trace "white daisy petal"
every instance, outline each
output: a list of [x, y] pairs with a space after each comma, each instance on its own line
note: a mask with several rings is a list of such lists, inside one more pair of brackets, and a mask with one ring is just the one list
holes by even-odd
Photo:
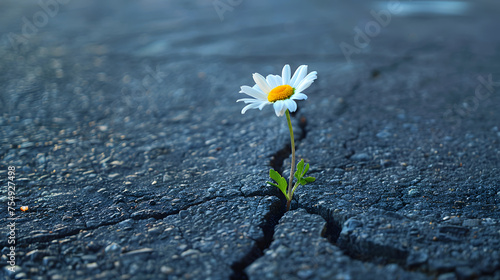
[[258, 110], [262, 110], [266, 105], [273, 104], [270, 102], [261, 102], [261, 103], [258, 108], [260, 109]]
[[263, 76], [258, 73], [254, 73], [253, 76], [253, 78], [255, 82], [262, 91], [267, 94], [271, 91], [271, 89], [266, 80]]
[[297, 86], [307, 74], [307, 70], [308, 66], [306, 65], [301, 65], [295, 72], [293, 76], [290, 81], [289, 85], [293, 87], [294, 88], [298, 87]]
[[311, 80], [309, 81], [305, 80], [295, 89], [300, 92], [303, 91], [309, 87], [314, 81], [315, 80]]
[[274, 102], [273, 106], [275, 110], [275, 112], [278, 117], [281, 116], [280, 113], [285, 107], [284, 105], [285, 105], [283, 101], [279, 100], [279, 101]]
[[280, 112], [279, 115], [279, 116], [283, 116], [285, 113], [287, 109], [286, 106], [283, 106], [283, 107]]
[[246, 111], [250, 109], [258, 108], [260, 104], [257, 102], [247, 105], [242, 109], [241, 114], [245, 114]]
[[288, 109], [291, 112], [295, 112], [297, 109], [297, 105], [295, 101], [291, 99], [287, 99], [286, 101], [285, 99], [285, 105]]
[[301, 92], [305, 90], [309, 87], [311, 86], [311, 84], [315, 81], [313, 80], [305, 80], [300, 83], [300, 85], [295, 89], [299, 92]]
[[239, 99], [235, 102], [239, 102], [243, 101], [245, 103], [254, 103], [255, 101], [259, 101], [258, 99], [244, 98], [243, 99]]
[[271, 89], [273, 89], [278, 86], [283, 85], [281, 84], [282, 80], [281, 77], [278, 75], [268, 75], [266, 78], [266, 80], [270, 86]]
[[282, 82], [282, 77], [278, 75], [275, 75], [275, 82], [278, 86], [283, 85], [284, 85]]
[[284, 66], [282, 70], [282, 85], [288, 85], [290, 84], [290, 80], [291, 72], [290, 67], [288, 64]]
[[297, 91], [301, 92], [308, 88], [314, 81], [317, 78], [315, 70], [314, 72], [309, 73], [300, 83], [296, 88]]
[[267, 95], [261, 91], [259, 90], [257, 90], [248, 86], [241, 86], [241, 90], [240, 93], [244, 93], [252, 97], [263, 100], [266, 99], [267, 101]]
[[293, 100], [305, 100], [307, 99], [307, 95], [306, 95], [302, 93], [298, 92], [294, 94], [291, 98]]
[[317, 73], [318, 72], [314, 71], [312, 72], [311, 72], [308, 74], [307, 75], [303, 80], [311, 80], [309, 79], [316, 80], [317, 78]]

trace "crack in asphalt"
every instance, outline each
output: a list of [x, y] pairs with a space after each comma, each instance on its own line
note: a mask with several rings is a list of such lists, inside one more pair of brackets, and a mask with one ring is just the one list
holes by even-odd
[[[239, 279], [248, 279], [248, 276], [244, 270], [262, 256], [264, 255], [264, 251], [269, 248], [273, 240], [275, 229], [285, 212], [285, 204], [283, 198], [279, 197], [281, 202], [276, 202], [271, 205], [271, 208], [264, 218], [265, 223], [260, 226], [264, 234], [263, 238], [256, 240], [255, 244], [251, 250], [241, 259], [233, 263], [231, 267], [233, 271], [230, 279], [234, 280]], [[283, 174], [284, 169], [283, 168], [284, 162], [291, 156], [291, 148], [290, 144], [286, 144], [285, 146], [271, 155], [270, 166], [281, 174]], [[297, 149], [301, 141], [307, 137], [307, 118], [304, 116], [300, 116], [298, 125], [300, 129], [300, 134], [298, 134], [295, 140], [295, 145]], [[292, 113], [292, 117], [295, 117], [296, 113]]]
[[352, 137], [347, 139], [342, 143], [342, 147], [349, 153], [345, 155], [346, 160], [347, 159], [349, 159], [355, 154], [355, 150], [353, 150], [348, 148], [348, 143], [356, 140], [359, 138], [360, 132], [363, 128], [363, 127], [358, 126], [356, 129], [356, 134]]
[[[123, 219], [117, 220], [119, 221], [105, 222], [101, 223], [95, 226], [87, 226], [68, 230], [61, 233], [52, 233], [29, 236], [20, 239], [22, 244], [27, 244], [40, 243], [58, 239], [62, 239], [67, 238], [73, 236], [77, 234], [83, 230], [94, 230], [99, 228], [118, 224], [128, 219], [137, 220], [146, 220], [150, 218], [154, 218], [157, 220], [163, 219], [169, 216], [178, 214], [182, 211], [187, 210], [192, 207], [214, 200], [218, 198], [223, 198], [230, 199], [238, 196], [236, 195], [229, 196], [216, 196], [197, 202], [187, 205], [182, 208], [167, 212], [146, 212], [142, 215], [139, 215], [135, 217], [131, 217], [130, 215]], [[4, 247], [8, 245], [4, 241], [0, 246]]]
[[230, 274], [230, 279], [235, 280], [244, 280], [249, 279], [247, 274], [244, 270], [258, 259], [264, 255], [264, 251], [269, 248], [273, 240], [274, 236], [275, 229], [284, 213], [284, 205], [279, 201], [275, 201], [271, 206], [269, 211], [264, 217], [265, 222], [259, 225], [262, 230], [264, 235], [262, 238], [255, 240], [254, 246], [251, 249], [246, 255], [239, 260], [235, 262], [230, 266], [233, 271], [231, 275]]
[[[360, 261], [364, 263], [369, 263], [379, 265], [396, 264], [402, 269], [408, 272], [416, 272], [424, 274], [432, 278], [435, 278], [444, 273], [436, 273], [436, 271], [431, 271], [427, 268], [423, 267], [416, 267], [408, 268], [406, 265], [406, 257], [397, 259], [391, 256], [391, 252], [384, 250], [379, 251], [386, 253], [382, 255], [377, 254], [367, 255], [361, 255], [354, 249], [358, 246], [363, 246], [363, 244], [352, 243], [350, 239], [348, 244], [339, 244], [338, 241], [343, 228], [343, 223], [340, 219], [336, 218], [332, 214], [333, 209], [328, 208], [310, 207], [302, 207], [299, 204], [299, 208], [305, 209], [310, 214], [320, 215], [326, 222], [325, 228], [321, 232], [321, 236], [325, 238], [334, 246], [342, 250], [343, 253], [351, 259]], [[407, 251], [401, 252], [407, 256], [411, 252]], [[347, 216], [342, 219], [349, 220]]]
[[290, 154], [290, 148], [291, 150], [290, 144], [286, 144], [283, 148], [279, 150], [271, 156], [270, 164], [271, 168], [278, 172], [278, 173], [283, 174], [284, 169], [283, 168], [283, 164], [286, 159], [289, 158]]
[[[352, 259], [375, 264], [381, 264], [375, 260], [381, 261], [376, 258], [381, 256], [360, 256], [355, 253], [350, 246], [342, 246], [338, 243], [340, 235], [342, 231], [343, 227], [343, 223], [340, 219], [336, 218], [332, 214], [333, 209], [321, 207], [303, 207], [309, 214], [313, 214], [321, 216], [325, 220], [326, 224], [324, 229], [321, 233], [321, 236], [327, 239], [332, 245], [337, 247], [342, 250], [344, 254]], [[345, 221], [350, 217], [344, 217]], [[357, 246], [357, 244], [351, 244], [349, 245]]]

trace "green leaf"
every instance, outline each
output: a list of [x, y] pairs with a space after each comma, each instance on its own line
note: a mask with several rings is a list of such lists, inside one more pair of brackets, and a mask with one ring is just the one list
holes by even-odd
[[309, 164], [306, 164], [304, 170], [302, 174], [302, 178], [304, 176], [309, 169]]
[[282, 176], [276, 171], [272, 169], [270, 169], [269, 174], [270, 177], [274, 180], [279, 183], [281, 177], [282, 179]]
[[300, 178], [299, 180], [299, 184], [302, 185], [306, 185], [308, 183], [314, 182], [315, 180], [315, 178], [313, 177], [307, 177], [305, 178]]
[[268, 181], [265, 183], [267, 183], [278, 188], [280, 187], [276, 184]]
[[267, 182], [268, 183], [274, 186], [279, 188], [288, 200], [288, 197], [286, 191], [288, 185], [286, 179], [281, 176], [277, 171], [271, 169], [269, 173], [270, 177], [278, 183], [278, 184]]
[[307, 182], [308, 183], [314, 182], [316, 179], [315, 177], [307, 177], [305, 178], [304, 178]]
[[294, 177], [298, 179], [296, 180], [300, 180], [300, 179], [303, 175], [304, 162], [303, 158], [297, 165], [297, 169], [295, 173], [294, 172]]

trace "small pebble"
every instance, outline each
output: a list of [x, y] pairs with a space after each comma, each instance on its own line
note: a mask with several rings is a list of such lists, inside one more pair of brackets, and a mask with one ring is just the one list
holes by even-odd
[[420, 195], [420, 191], [417, 189], [412, 188], [412, 190], [411, 188], [408, 192], [408, 195], [411, 197], [416, 197]]
[[392, 135], [388, 132], [386, 131], [382, 131], [378, 133], [375, 135], [379, 138], [387, 138], [391, 136]]
[[165, 274], [169, 274], [173, 273], [174, 270], [172, 270], [174, 269], [168, 266], [162, 266], [160, 269], [161, 273]]
[[121, 248], [118, 244], [114, 243], [113, 243], [109, 245], [105, 248], [105, 252], [107, 253], [112, 252], [116, 252], [121, 250]]
[[351, 157], [352, 160], [359, 161], [369, 161], [371, 158], [368, 154], [364, 153], [358, 153], [360, 154], [355, 154], [352, 156]]

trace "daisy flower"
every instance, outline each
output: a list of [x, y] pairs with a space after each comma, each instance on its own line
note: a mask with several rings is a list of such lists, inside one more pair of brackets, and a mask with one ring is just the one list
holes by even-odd
[[[253, 98], [245, 98], [237, 100], [237, 102], [242, 101], [247, 104], [240, 113], [244, 114], [247, 110], [257, 108], [261, 110], [267, 105], [272, 104], [276, 114], [278, 117], [286, 115], [287, 122], [290, 133], [291, 147], [291, 161], [290, 176], [288, 182], [276, 171], [271, 169], [269, 175], [276, 183], [268, 182], [267, 183], [280, 189], [287, 200], [286, 210], [289, 211], [294, 192], [299, 185], [304, 185], [315, 181], [315, 177], [304, 177], [309, 168], [309, 164], [305, 164], [303, 159], [297, 164], [297, 172], [294, 172], [295, 164], [295, 146], [293, 130], [290, 116], [290, 112], [296, 111], [297, 107], [295, 100], [304, 100], [308, 97], [302, 92], [306, 89], [317, 79], [317, 71], [307, 74], [307, 65], [302, 65], [297, 68], [292, 78], [289, 64], [285, 65], [282, 70], [282, 76], [276, 75], [269, 75], [265, 78], [261, 75], [257, 73], [253, 73], [253, 78], [256, 84], [252, 87], [242, 85], [240, 93], [244, 93]], [[295, 178], [297, 179], [295, 184], [293, 184]]]
[[257, 108], [261, 110], [267, 105], [273, 104], [276, 115], [279, 117], [284, 115], [287, 109], [291, 112], [295, 112], [297, 108], [296, 100], [304, 100], [308, 97], [302, 92], [312, 84], [317, 77], [317, 72], [314, 71], [307, 74], [308, 65], [300, 65], [291, 78], [290, 65], [285, 65], [282, 70], [282, 76], [276, 75], [269, 75], [265, 78], [258, 73], [253, 73], [253, 78], [256, 84], [252, 87], [248, 86], [242, 86], [240, 93], [244, 93], [253, 98], [245, 98], [237, 100], [237, 103], [241, 101], [247, 104], [241, 111], [242, 115], [248, 110]]

